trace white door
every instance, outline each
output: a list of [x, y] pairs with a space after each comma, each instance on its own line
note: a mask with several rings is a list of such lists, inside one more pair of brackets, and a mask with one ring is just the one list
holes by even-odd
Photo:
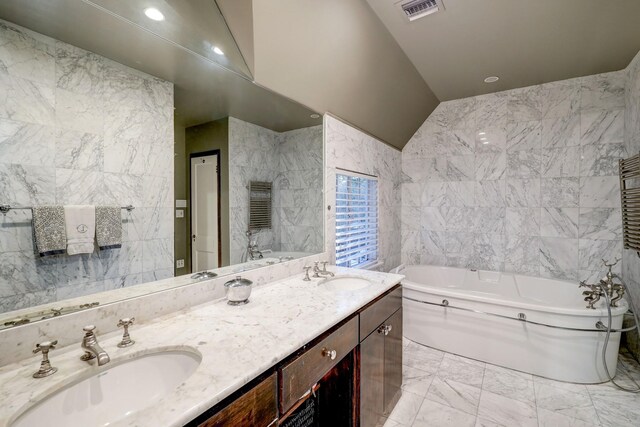
[[195, 272], [212, 269], [218, 267], [218, 181], [217, 165], [218, 161], [217, 155], [209, 155], [191, 158], [191, 198], [192, 256], [192, 271]]

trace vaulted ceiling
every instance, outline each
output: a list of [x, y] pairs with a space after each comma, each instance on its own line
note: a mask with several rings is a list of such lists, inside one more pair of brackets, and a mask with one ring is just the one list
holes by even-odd
[[[410, 22], [397, 5], [400, 0], [366, 0], [394, 37], [440, 101], [463, 98], [475, 95], [622, 69], [626, 67], [640, 49], [640, 0], [617, 0], [613, 1], [589, 0], [443, 0], [445, 10]], [[500, 81], [487, 85], [483, 80], [489, 76], [500, 76]]]

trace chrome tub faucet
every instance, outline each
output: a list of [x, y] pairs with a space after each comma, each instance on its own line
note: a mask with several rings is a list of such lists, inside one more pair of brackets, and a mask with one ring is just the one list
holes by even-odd
[[84, 351], [85, 349], [85, 354], [81, 356], [81, 360], [88, 361], [97, 358], [98, 365], [101, 366], [107, 364], [110, 360], [109, 356], [100, 346], [95, 335], [94, 331], [96, 327], [93, 325], [89, 325], [82, 328], [85, 333], [83, 338], [81, 346]]

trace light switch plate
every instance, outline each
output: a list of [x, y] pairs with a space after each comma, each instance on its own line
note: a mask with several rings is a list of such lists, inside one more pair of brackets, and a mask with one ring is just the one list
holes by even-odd
[[177, 208], [186, 208], [187, 206], [187, 200], [180, 199], [176, 199], [175, 202]]
[[177, 260], [176, 261], [176, 268], [184, 268], [184, 259], [179, 259]]
[[176, 218], [184, 218], [184, 210], [180, 209], [177, 209], [176, 212]]

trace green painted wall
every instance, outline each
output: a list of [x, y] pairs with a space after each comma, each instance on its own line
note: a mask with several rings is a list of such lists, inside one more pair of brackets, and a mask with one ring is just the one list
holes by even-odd
[[[220, 179], [221, 201], [220, 212], [221, 226], [222, 266], [229, 266], [229, 260], [229, 161], [228, 138], [228, 119], [226, 118], [199, 125], [185, 128], [185, 147], [183, 161], [184, 172], [183, 176], [185, 191], [185, 198], [190, 199], [190, 155], [215, 150], [220, 150]], [[186, 253], [185, 262], [185, 272], [191, 272], [190, 241], [189, 237], [191, 233], [190, 226], [190, 209], [186, 209], [184, 221], [186, 225], [185, 242], [183, 246]]]

